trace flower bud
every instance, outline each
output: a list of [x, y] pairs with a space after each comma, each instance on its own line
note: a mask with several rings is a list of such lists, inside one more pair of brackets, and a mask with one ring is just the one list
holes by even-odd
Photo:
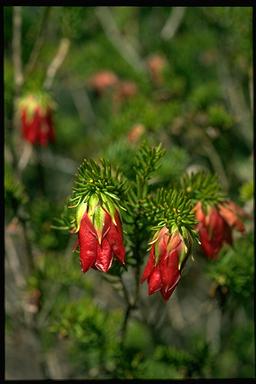
[[47, 145], [49, 142], [53, 142], [55, 139], [54, 126], [53, 127], [52, 113], [55, 106], [53, 102], [47, 94], [37, 93], [31, 93], [20, 99], [18, 107], [20, 113], [22, 134], [23, 138], [28, 141], [32, 144]]
[[143, 283], [146, 279], [148, 283], [148, 294], [150, 295], [158, 291], [162, 294], [164, 300], [168, 300], [175, 289], [181, 277], [181, 271], [184, 266], [184, 261], [188, 254], [183, 238], [177, 230], [170, 233], [166, 226], [161, 229], [156, 233], [151, 244], [151, 248], [149, 258], [140, 281]]
[[108, 271], [112, 264], [114, 256], [120, 263], [125, 264], [125, 251], [123, 243], [122, 230], [122, 226], [118, 209], [114, 206], [112, 202], [105, 198], [104, 197], [105, 203], [102, 203], [97, 196], [94, 195], [90, 197], [87, 203], [83, 203], [79, 205], [76, 216], [77, 222], [76, 232], [78, 233], [78, 242], [80, 249], [80, 260], [83, 273], [87, 271], [90, 267], [95, 268], [104, 272]]
[[202, 249], [205, 255], [210, 259], [216, 259], [224, 243], [230, 244], [231, 245], [233, 241], [232, 236], [232, 230], [235, 229], [241, 232], [244, 232], [244, 225], [240, 218], [246, 216], [246, 213], [241, 208], [231, 201], [227, 201], [212, 207], [208, 206], [206, 210], [203, 209], [201, 202], [197, 203], [194, 208], [195, 214], [198, 221], [199, 222], [196, 227], [198, 231]]

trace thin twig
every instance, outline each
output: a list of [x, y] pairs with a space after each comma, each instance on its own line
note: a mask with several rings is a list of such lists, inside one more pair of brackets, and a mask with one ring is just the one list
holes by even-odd
[[[22, 21], [22, 17], [21, 13], [22, 9], [21, 6], [14, 6], [13, 9], [13, 32], [12, 49], [13, 61], [14, 73], [14, 77], [15, 91], [19, 90], [23, 82], [22, 63], [22, 58], [21, 60], [22, 55], [21, 48], [21, 35]], [[17, 93], [19, 92], [14, 92]]]
[[125, 339], [127, 331], [128, 322], [130, 315], [130, 313], [133, 307], [129, 304], [128, 304], [126, 308], [126, 309], [122, 325], [121, 329], [120, 342], [120, 349], [122, 350], [124, 347]]
[[229, 186], [229, 182], [225, 172], [225, 170], [220, 157], [213, 144], [212, 144], [210, 139], [206, 136], [204, 136], [204, 140], [205, 140], [203, 147], [209, 158], [216, 172], [219, 176], [222, 183], [223, 188], [227, 193]]
[[20, 289], [24, 288], [26, 283], [24, 277], [22, 273], [22, 269], [20, 261], [14, 244], [10, 234], [9, 235], [7, 231], [5, 233], [5, 240], [7, 257], [9, 262], [9, 265], [12, 271], [16, 285], [19, 289]]
[[143, 62], [134, 48], [128, 41], [123, 38], [118, 28], [114, 18], [111, 12], [108, 7], [96, 7], [95, 12], [100, 22], [105, 33], [109, 40], [112, 44], [117, 50], [120, 54], [133, 68], [137, 72], [145, 72], [146, 68]]
[[12, 120], [12, 124], [10, 124], [10, 141], [9, 143], [12, 156], [12, 160], [14, 169], [18, 177], [19, 173], [17, 167], [18, 160], [14, 144], [14, 139], [13, 137], [16, 133], [18, 131], [19, 125], [18, 117], [16, 112], [17, 108], [17, 104], [20, 93], [21, 87], [23, 83], [22, 61], [21, 40], [22, 18], [22, 10], [21, 6], [14, 6], [13, 9], [12, 30], [13, 34], [12, 39], [12, 58], [13, 62], [14, 82], [14, 93], [12, 109], [13, 108]]
[[173, 7], [173, 8], [164, 26], [161, 31], [161, 37], [166, 40], [169, 40], [173, 38], [177, 32], [181, 24], [185, 14], [186, 8], [187, 7]]
[[25, 71], [25, 77], [28, 77], [33, 71], [38, 61], [40, 53], [45, 41], [45, 36], [46, 26], [49, 20], [50, 12], [52, 7], [48, 6], [44, 7], [44, 11], [42, 16], [40, 25], [37, 37], [33, 48], [26, 67], [24, 73]]
[[81, 87], [76, 87], [78, 88], [70, 88], [71, 93], [74, 103], [75, 106], [79, 115], [81, 122], [89, 127], [93, 124], [95, 123], [96, 119], [95, 113], [94, 113], [91, 102], [87, 93], [85, 89]]
[[25, 245], [27, 254], [27, 263], [30, 275], [32, 273], [35, 267], [34, 260], [34, 256], [32, 251], [31, 242], [28, 234], [27, 225], [26, 221], [20, 217], [18, 217], [19, 221], [20, 221], [23, 234], [24, 238]]
[[120, 281], [122, 286], [124, 295], [127, 305], [130, 305], [131, 304], [128, 291], [123, 280], [122, 275], [120, 277]]
[[249, 108], [245, 99], [241, 83], [236, 77], [232, 75], [230, 67], [226, 61], [223, 56], [226, 56], [220, 54], [218, 60], [218, 66], [217, 68], [221, 86], [223, 90], [223, 94], [227, 101], [230, 106], [232, 112], [235, 117], [240, 124], [238, 124], [238, 128], [240, 129], [240, 133], [243, 137], [246, 143], [251, 146], [253, 133], [252, 126], [252, 116]]
[[70, 47], [70, 40], [67, 38], [62, 38], [60, 42], [58, 50], [55, 56], [49, 66], [47, 70], [46, 77], [44, 84], [44, 88], [48, 90], [50, 89], [54, 80], [56, 74], [58, 70], [62, 64], [67, 54]]
[[30, 159], [33, 152], [33, 148], [31, 144], [27, 142], [25, 142], [23, 147], [23, 151], [20, 157], [20, 159], [18, 163], [18, 168], [21, 173], [26, 167], [29, 162]]

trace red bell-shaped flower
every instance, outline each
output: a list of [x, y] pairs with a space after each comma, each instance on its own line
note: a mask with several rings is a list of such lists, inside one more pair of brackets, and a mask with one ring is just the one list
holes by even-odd
[[170, 234], [167, 228], [163, 227], [155, 236], [151, 244], [152, 245], [148, 261], [146, 265], [141, 280], [142, 284], [146, 279], [148, 283], [148, 294], [150, 295], [158, 291], [160, 291], [164, 299], [168, 300], [175, 289], [181, 277], [181, 271], [184, 266], [184, 263], [186, 259], [187, 248], [182, 237], [178, 231]]
[[21, 123], [22, 135], [24, 139], [32, 144], [46, 145], [50, 142], [53, 142], [55, 139], [54, 126], [53, 127], [52, 113], [54, 106], [53, 102], [48, 95], [40, 94], [29, 94], [22, 98], [19, 103], [19, 108]]
[[119, 262], [123, 264], [125, 263], [125, 249], [123, 243], [122, 230], [122, 226], [118, 210], [109, 203], [108, 202], [109, 211], [99, 203], [98, 199], [91, 198], [88, 204], [81, 204], [77, 212], [77, 220], [78, 226], [77, 230], [78, 234], [78, 241], [80, 249], [80, 260], [82, 271], [86, 272], [92, 267], [104, 272], [107, 272], [112, 265], [113, 257], [116, 257]]
[[194, 207], [195, 214], [198, 221], [197, 228], [198, 231], [202, 249], [206, 256], [211, 259], [216, 259], [222, 247], [225, 242], [231, 245], [233, 241], [232, 236], [232, 230], [236, 229], [241, 232], [244, 232], [244, 225], [240, 218], [246, 216], [246, 213], [241, 208], [231, 201], [227, 201], [215, 206], [207, 208], [207, 212], [205, 212], [200, 201]]

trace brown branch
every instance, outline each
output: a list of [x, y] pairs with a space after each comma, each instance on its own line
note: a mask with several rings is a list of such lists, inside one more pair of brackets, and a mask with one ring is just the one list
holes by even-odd
[[36, 66], [39, 58], [40, 53], [45, 41], [45, 34], [47, 23], [48, 23], [51, 10], [52, 7], [48, 6], [44, 7], [44, 11], [41, 20], [37, 37], [33, 48], [27, 64], [25, 70], [25, 77], [27, 77], [32, 73]]
[[117, 50], [120, 54], [133, 68], [137, 72], [145, 72], [146, 68], [143, 62], [134, 48], [128, 41], [123, 38], [118, 28], [112, 13], [108, 7], [96, 7], [95, 12], [98, 18], [107, 37], [112, 44]]
[[48, 90], [51, 88], [53, 81], [58, 70], [62, 64], [68, 52], [70, 45], [70, 40], [66, 38], [62, 38], [60, 42], [58, 50], [55, 56], [49, 66], [47, 70], [46, 77], [44, 84], [44, 88]]
[[185, 14], [186, 8], [187, 7], [173, 7], [172, 11], [165, 24], [161, 31], [161, 37], [166, 40], [169, 40], [173, 38], [178, 30], [183, 20]]
[[6, 249], [7, 259], [9, 263], [10, 268], [13, 274], [14, 280], [16, 284], [17, 288], [22, 289], [24, 288], [26, 284], [25, 277], [23, 276], [21, 264], [14, 244], [10, 234], [9, 235], [6, 229], [5, 234], [5, 239]]
[[16, 98], [18, 93], [23, 82], [22, 63], [21, 40], [22, 18], [21, 12], [22, 10], [21, 6], [14, 6], [13, 9], [13, 28], [12, 51], [13, 60], [14, 76], [15, 91]]
[[[77, 110], [79, 116], [82, 123], [86, 125], [88, 124], [92, 125], [96, 122], [96, 117], [89, 97], [84, 87], [77, 87], [75, 88], [70, 88], [70, 90], [73, 100], [75, 106]], [[92, 130], [92, 126], [88, 126], [91, 130]]]
[[229, 186], [229, 182], [223, 165], [220, 157], [214, 146], [209, 138], [205, 135], [204, 137], [204, 141], [203, 148], [207, 154], [216, 172], [219, 176], [222, 183], [223, 188], [227, 193]]
[[221, 86], [222, 86], [223, 94], [227, 101], [229, 105], [233, 115], [235, 116], [238, 123], [238, 128], [246, 143], [251, 146], [253, 133], [252, 126], [252, 115], [248, 106], [243, 92], [242, 85], [236, 77], [232, 75], [228, 62], [223, 58], [226, 55], [220, 54], [218, 58], [218, 66], [217, 68]]
[[22, 172], [26, 167], [29, 162], [30, 159], [33, 153], [33, 148], [31, 144], [27, 142], [24, 142], [23, 151], [21, 155], [17, 166], [19, 171]]

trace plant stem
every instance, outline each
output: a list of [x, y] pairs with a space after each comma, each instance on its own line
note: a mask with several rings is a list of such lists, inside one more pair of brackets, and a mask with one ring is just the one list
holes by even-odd
[[125, 338], [127, 331], [128, 321], [130, 317], [131, 309], [132, 311], [133, 307], [130, 303], [128, 303], [124, 316], [123, 322], [121, 330], [120, 345], [120, 349], [122, 352], [124, 348]]

